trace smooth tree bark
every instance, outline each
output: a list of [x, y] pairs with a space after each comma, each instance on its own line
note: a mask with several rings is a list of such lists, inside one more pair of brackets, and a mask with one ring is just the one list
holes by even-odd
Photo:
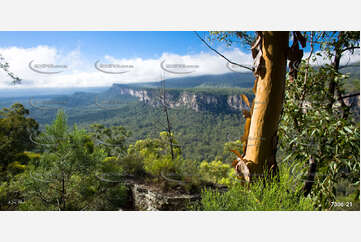
[[[303, 51], [298, 48], [300, 43], [303, 49], [306, 45], [306, 40], [299, 31], [293, 31], [293, 44], [289, 48], [289, 31], [263, 31], [258, 33], [258, 37], [252, 44], [252, 55], [254, 59], [254, 68], [252, 69], [256, 76], [254, 89], [255, 95], [252, 106], [249, 105], [248, 98], [241, 94], [243, 100], [251, 110], [243, 110], [243, 114], [246, 120], [245, 124], [243, 137], [240, 138], [243, 145], [243, 154], [236, 150], [230, 150], [238, 156], [232, 164], [235, 168], [239, 176], [244, 178], [248, 182], [254, 177], [263, 176], [267, 172], [275, 175], [278, 171], [276, 160], [277, 144], [277, 133], [283, 105], [285, 88], [287, 60], [290, 60], [290, 78], [297, 78], [297, 69], [303, 55]], [[198, 37], [211, 49], [227, 61], [232, 64], [248, 69], [249, 68], [233, 62], [212, 48], [196, 33]], [[237, 33], [241, 39], [245, 35]]]
[[236, 167], [238, 173], [242, 174], [246, 181], [249, 181], [255, 177], [264, 175], [265, 169], [275, 174], [278, 170], [276, 161], [277, 141], [277, 132], [283, 104], [284, 98], [286, 74], [287, 56], [288, 51], [289, 35], [288, 31], [281, 32], [277, 31], [264, 31], [262, 34], [262, 46], [263, 70], [257, 78], [256, 94], [253, 103], [252, 113], [247, 144], [244, 156], [238, 159], [239, 163]]

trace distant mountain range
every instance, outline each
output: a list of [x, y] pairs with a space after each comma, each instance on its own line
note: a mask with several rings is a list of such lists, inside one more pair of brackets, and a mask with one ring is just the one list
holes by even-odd
[[[166, 79], [166, 88], [229, 88], [234, 87], [245, 88], [249, 88], [253, 86], [254, 78], [253, 74], [250, 72], [245, 73], [228, 73], [216, 75], [206, 75], [187, 77], [181, 77]], [[111, 87], [107, 87], [71, 87], [61, 88], [63, 87], [55, 88], [25, 88], [11, 87], [4, 89], [0, 89], [0, 98], [17, 97], [42, 96], [55, 95], [71, 95], [77, 92], [99, 93], [105, 91]], [[144, 82], [140, 83], [120, 84], [125, 86], [134, 88], [138, 87], [145, 88], [156, 88], [161, 86], [161, 82]]]
[[[220, 74], [214, 75], [204, 75], [188, 77], [184, 77], [170, 78], [165, 80], [165, 84], [166, 88], [228, 88], [232, 87], [245, 88], [249, 88], [253, 87], [255, 76], [250, 72], [239, 73], [233, 72], [231, 73]], [[137, 87], [158, 88], [162, 86], [162, 82], [145, 82], [141, 83], [123, 84], [124, 86], [133, 87]]]
[[341, 66], [340, 72], [341, 71], [343, 73], [349, 73], [350, 75], [350, 79], [356, 79], [360, 80], [360, 62], [356, 62], [345, 66]]
[[[252, 88], [254, 83], [255, 78], [252, 72], [245, 72], [241, 73], [235, 72], [222, 74], [212, 75], [204, 75], [188, 77], [181, 77], [165, 79], [165, 88], [179, 88], [181, 89], [186, 88], [235, 88], [233, 87], [242, 88]], [[360, 78], [360, 62], [356, 62], [341, 67], [340, 71], [343, 73], [350, 73], [350, 81], [357, 79], [358, 81]], [[162, 82], [143, 82], [141, 83], [118, 84], [124, 87], [135, 88], [158, 88], [162, 86]]]
[[[249, 89], [253, 87], [255, 77], [252, 72], [244, 72], [242, 73], [234, 72], [229, 73], [213, 75], [205, 75], [186, 77], [169, 78], [165, 80], [165, 84], [166, 88], [175, 88], [179, 89], [190, 88], [235, 88], [233, 87]], [[105, 91], [110, 88], [109, 86], [107, 87], [83, 87], [51, 88], [12, 88], [0, 89], [0, 98], [7, 97], [41, 96], [48, 95], [70, 95], [79, 92], [100, 93]], [[350, 73], [350, 82], [357, 80], [360, 80], [360, 62], [356, 62], [341, 67], [340, 71], [343, 73]], [[162, 86], [162, 82], [141, 82], [137, 83], [117, 84], [131, 88], [158, 88]]]
[[23, 88], [19, 87], [15, 86], [17, 87], [10, 87], [5, 89], [0, 89], [0, 98], [9, 98], [26, 97], [43, 96], [64, 95], [71, 95], [77, 92], [82, 92], [97, 93], [105, 91], [110, 88], [108, 87], [68, 87], [64, 88], [60, 87], [56, 88]]

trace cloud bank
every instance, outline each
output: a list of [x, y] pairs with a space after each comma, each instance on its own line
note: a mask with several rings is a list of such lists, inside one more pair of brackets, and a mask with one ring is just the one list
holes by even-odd
[[[152, 82], [161, 80], [161, 74], [165, 78], [172, 78], [182, 76], [192, 76], [208, 74], [219, 74], [230, 72], [226, 65], [226, 61], [217, 55], [212, 53], [201, 53], [189, 55], [180, 55], [172, 53], [163, 53], [160, 58], [147, 59], [141, 58], [122, 58], [106, 55], [101, 60], [89, 60], [84, 57], [79, 49], [74, 50], [67, 53], [62, 52], [53, 47], [45, 46], [39, 46], [32, 48], [25, 48], [13, 47], [0, 49], [0, 52], [10, 66], [9, 70], [22, 79], [21, 87], [85, 87], [108, 86], [114, 83], [123, 83]], [[223, 52], [228, 58], [238, 63], [250, 66], [252, 62], [251, 56], [235, 48]], [[11, 80], [4, 71], [0, 70], [0, 88], [8, 87]], [[177, 72], [189, 72], [186, 74], [176, 74], [168, 72], [161, 68], [162, 61], [165, 67], [178, 65]], [[98, 61], [98, 66], [108, 66], [101, 69], [110, 72], [117, 72], [125, 69], [119, 67], [130, 66], [123, 74], [111, 74], [98, 70], [94, 64]], [[56, 74], [47, 74], [41, 73], [46, 71], [60, 72]], [[53, 68], [49, 68], [50, 65], [64, 67], [59, 69]], [[179, 65], [192, 66], [188, 68], [179, 67]], [[48, 68], [38, 68], [42, 65], [46, 65]], [[240, 70], [238, 71], [247, 71], [246, 69]]]
[[[211, 52], [207, 53], [202, 52], [190, 55], [180, 55], [172, 53], [162, 53], [161, 57], [148, 59], [140, 58], [123, 58], [107, 55], [98, 60], [92, 60], [86, 59], [79, 48], [68, 52], [61, 51], [53, 47], [45, 46], [38, 46], [31, 48], [22, 48], [18, 47], [0, 48], [0, 53], [6, 60], [10, 66], [9, 70], [22, 79], [22, 84], [17, 87], [22, 88], [32, 88], [41, 87], [45, 88], [56, 87], [90, 87], [109, 86], [115, 83], [125, 83], [152, 82], [161, 80], [161, 75], [164, 78], [171, 78], [183, 76], [194, 76], [208, 74], [219, 74], [231, 72], [231, 69], [242, 72], [249, 70], [236, 67], [227, 67], [227, 62], [219, 56]], [[226, 57], [233, 61], [250, 67], [252, 63], [252, 56], [243, 52], [237, 48], [221, 51]], [[59, 65], [65, 67], [61, 69], [47, 68], [37, 70], [60, 71], [56, 74], [46, 74], [34, 71], [32, 68], [41, 65]], [[341, 65], [360, 61], [360, 53], [358, 49], [352, 56], [348, 52], [341, 60]], [[6, 88], [10, 87], [11, 79], [4, 71], [0, 69], [0, 88]], [[318, 56], [312, 64], [319, 65], [329, 62], [322, 57]], [[175, 69], [165, 68], [171, 72], [168, 72], [161, 68], [162, 61], [164, 67], [175, 66]], [[106, 66], [100, 70], [96, 68], [95, 63], [98, 62], [99, 67]], [[183, 68], [178, 66], [180, 65], [191, 66], [191, 68]], [[123, 72], [120, 74], [109, 74], [109, 72]], [[308, 57], [309, 53], [305, 53], [304, 58]], [[131, 66], [125, 70], [124, 66]], [[182, 74], [174, 74], [178, 72], [184, 73]]]

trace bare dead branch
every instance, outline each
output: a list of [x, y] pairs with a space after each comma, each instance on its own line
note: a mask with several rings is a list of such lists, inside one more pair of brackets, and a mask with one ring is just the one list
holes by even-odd
[[361, 94], [359, 93], [353, 93], [355, 94], [351, 94], [344, 96], [340, 97], [343, 99], [351, 97], [358, 96]]
[[342, 53], [346, 51], [351, 50], [360, 49], [360, 46], [350, 46], [352, 47], [348, 47], [341, 50], [341, 54]]
[[253, 72], [253, 68], [248, 67], [234, 62], [230, 60], [222, 54], [215, 49], [210, 46], [195, 30], [194, 32], [199, 39], [210, 49], [223, 58], [228, 62], [231, 64], [239, 66], [239, 67], [247, 69]]

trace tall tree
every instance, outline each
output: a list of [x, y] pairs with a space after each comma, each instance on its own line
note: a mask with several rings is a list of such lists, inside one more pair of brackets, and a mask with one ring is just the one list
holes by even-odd
[[[67, 119], [65, 114], [61, 109], [58, 113], [55, 120], [51, 125], [47, 125], [45, 131], [35, 138], [34, 142], [44, 147], [45, 151], [38, 162], [31, 164], [22, 175], [18, 179], [23, 185], [22, 192], [25, 201], [20, 209], [31, 210], [111, 210], [119, 208], [125, 200], [125, 189], [122, 185], [119, 176], [115, 179], [109, 179], [109, 176], [123, 173], [116, 157], [107, 157], [107, 151], [101, 147], [93, 143], [91, 136], [85, 130], [79, 129], [75, 126], [71, 129], [67, 126]], [[112, 140], [108, 142], [122, 143], [124, 141]], [[100, 132], [105, 130], [100, 129]]]
[[289, 32], [270, 32], [266, 31], [260, 34], [259, 39], [261, 46], [262, 59], [259, 62], [259, 72], [256, 72], [257, 78], [255, 88], [255, 98], [253, 102], [252, 113], [246, 150], [243, 159], [239, 157], [239, 163], [237, 167], [237, 171], [241, 172], [244, 176], [246, 180], [250, 179], [252, 175], [258, 175], [263, 174], [263, 169], [267, 167], [275, 172], [277, 168], [276, 159], [277, 133], [278, 125], [280, 118], [283, 102], [285, 87], [287, 56], [289, 37]]
[[[242, 97], [250, 109], [244, 112], [246, 119], [244, 131], [244, 135], [241, 140], [244, 146], [243, 155], [235, 150], [231, 150], [238, 156], [237, 160], [233, 163], [239, 175], [249, 182], [252, 177], [263, 176], [265, 169], [273, 174], [277, 173], [276, 153], [277, 149], [277, 132], [282, 110], [285, 88], [287, 59], [291, 60], [289, 66], [291, 78], [297, 76], [297, 68], [303, 56], [303, 52], [299, 47], [299, 43], [304, 48], [306, 44], [306, 39], [302, 36], [300, 32], [293, 32], [293, 44], [289, 48], [289, 32], [285, 31], [281, 32], [277, 31], [259, 31], [255, 40], [249, 34], [242, 32], [236, 32], [236, 35], [251, 46], [254, 64], [252, 69], [256, 77], [254, 88], [255, 97], [251, 106], [247, 97], [243, 95]], [[213, 49], [231, 64], [235, 64], [241, 67], [249, 68], [233, 62]], [[227, 35], [221, 34], [220, 40], [227, 39]]]
[[15, 161], [15, 157], [20, 153], [31, 150], [36, 146], [31, 142], [30, 137], [38, 134], [39, 125], [34, 119], [27, 117], [29, 114], [29, 110], [25, 109], [22, 104], [17, 103], [8, 108], [3, 108], [0, 112], [0, 171], [6, 171], [7, 166], [12, 162]]
[[337, 32], [323, 32], [321, 36], [323, 38], [321, 39], [328, 58], [331, 60], [331, 65], [334, 71], [331, 76], [329, 83], [328, 90], [329, 106], [329, 111], [332, 112], [334, 103], [339, 102], [341, 106], [342, 110], [342, 118], [347, 118], [349, 114], [349, 108], [346, 104], [343, 97], [344, 92], [341, 87], [342, 84], [337, 80], [341, 70], [344, 66], [341, 66], [341, 60], [344, 55], [348, 52], [354, 53], [355, 50], [360, 48], [359, 44], [360, 36], [360, 32], [356, 31], [341, 31]]

